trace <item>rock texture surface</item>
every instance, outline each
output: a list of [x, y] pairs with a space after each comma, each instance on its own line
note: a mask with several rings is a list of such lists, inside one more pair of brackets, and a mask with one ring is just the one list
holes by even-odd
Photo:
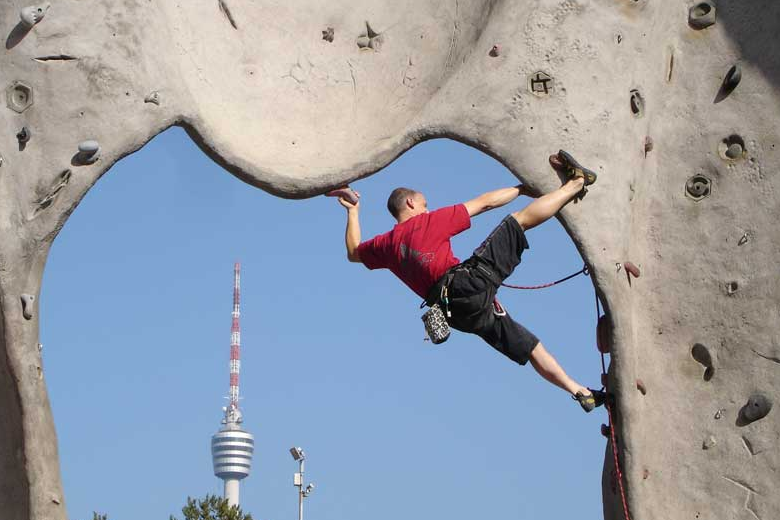
[[[59, 472], [56, 440], [38, 345], [37, 297], [49, 246], [85, 193], [113, 164], [171, 125], [182, 125], [213, 158], [242, 180], [286, 198], [309, 197], [377, 171], [416, 143], [433, 137], [451, 137], [491, 154], [536, 190], [552, 190], [560, 181], [546, 163], [547, 155], [563, 147], [600, 172], [600, 181], [581, 203], [567, 207], [561, 218], [589, 265], [607, 313], [602, 337], [611, 347], [610, 386], [617, 395], [615, 432], [630, 512], [634, 519], [780, 518], [780, 497], [776, 492], [780, 462], [780, 412], [777, 408], [780, 368], [778, 189], [780, 185], [780, 4], [774, 0], [695, 2], [687, 0], [414, 0], [346, 2], [238, 0], [58, 0], [48, 7], [7, 0], [0, 7], [6, 42], [0, 64], [5, 95], [0, 142], [0, 453], [0, 509], [4, 520], [63, 520], [66, 516]], [[606, 518], [623, 516], [609, 445], [603, 475]], [[628, 277], [626, 261], [641, 270], [640, 278]]]

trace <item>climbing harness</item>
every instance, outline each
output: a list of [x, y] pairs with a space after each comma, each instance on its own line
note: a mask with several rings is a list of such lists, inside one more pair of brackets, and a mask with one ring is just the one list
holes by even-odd
[[572, 274], [560, 279], [550, 283], [534, 286], [521, 286], [502, 283], [501, 286], [508, 288], [522, 290], [534, 290], [548, 288], [559, 284], [567, 281], [577, 276], [581, 275], [589, 276], [589, 270], [586, 264], [582, 269]]
[[[608, 397], [604, 404], [608, 414], [609, 425], [608, 428], [612, 450], [615, 469], [615, 475], [620, 492], [625, 520], [631, 520], [629, 513], [623, 482], [623, 476], [619, 462], [614, 425], [612, 410], [612, 403]], [[599, 348], [601, 361], [602, 373], [602, 381], [604, 389], [609, 396], [608, 382], [605, 358], [605, 353]], [[596, 309], [597, 322], [601, 317], [601, 308], [598, 294], [595, 294]]]

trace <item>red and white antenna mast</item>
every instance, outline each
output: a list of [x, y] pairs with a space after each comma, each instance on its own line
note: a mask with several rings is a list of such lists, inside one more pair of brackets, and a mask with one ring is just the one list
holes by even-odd
[[241, 265], [237, 261], [233, 269], [233, 324], [230, 330], [230, 397], [230, 404], [222, 408], [225, 417], [222, 421], [223, 427], [211, 437], [211, 458], [214, 464], [214, 474], [225, 482], [225, 496], [229, 505], [234, 506], [239, 504], [240, 481], [248, 477], [252, 464], [252, 457], [255, 451], [255, 437], [240, 426], [243, 421], [238, 405], [238, 375], [241, 370], [241, 328], [239, 322], [241, 315], [239, 304], [241, 297]]
[[234, 277], [233, 300], [230, 354], [230, 381], [229, 404], [226, 411], [225, 423], [239, 423], [243, 421], [239, 409], [239, 387], [240, 363], [240, 346], [241, 342], [240, 333], [240, 263], [236, 262], [234, 265]]
[[231, 335], [230, 356], [230, 383], [229, 406], [223, 407], [224, 417], [222, 421], [223, 427], [212, 437], [211, 446], [214, 474], [224, 481], [224, 495], [230, 506], [239, 505], [240, 481], [249, 475], [254, 451], [254, 436], [241, 428], [242, 414], [239, 409], [240, 340], [240, 263], [236, 262], [234, 266], [234, 288]]

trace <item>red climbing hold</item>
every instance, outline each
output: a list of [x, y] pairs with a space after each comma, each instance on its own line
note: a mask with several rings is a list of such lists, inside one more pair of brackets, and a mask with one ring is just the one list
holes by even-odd
[[335, 197], [342, 198], [346, 200], [352, 204], [357, 204], [359, 199], [359, 194], [347, 186], [347, 187], [340, 188], [326, 193], [326, 196], [331, 197]]
[[644, 154], [646, 158], [648, 154], [648, 153], [652, 151], [654, 148], [654, 144], [653, 140], [650, 136], [646, 136], [645, 138], [644, 147]]
[[607, 316], [604, 315], [599, 318], [597, 326], [597, 345], [599, 352], [603, 353], [603, 354], [611, 352], [611, 348], [610, 339], [611, 333]]
[[627, 272], [634, 276], [632, 277], [638, 278], [642, 275], [639, 269], [636, 265], [631, 262], [627, 261], [623, 265], [626, 271]]

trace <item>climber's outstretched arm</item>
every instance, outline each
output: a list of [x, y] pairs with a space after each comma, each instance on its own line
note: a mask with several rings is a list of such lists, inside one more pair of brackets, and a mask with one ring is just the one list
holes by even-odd
[[505, 188], [485, 193], [465, 203], [464, 204], [470, 216], [475, 216], [485, 212], [505, 205], [514, 200], [521, 195], [528, 194], [525, 185], [518, 185], [514, 187]]
[[350, 262], [361, 262], [358, 252], [358, 247], [361, 241], [361, 233], [359, 219], [359, 202], [353, 203], [342, 197], [339, 197], [339, 203], [347, 209], [347, 222], [345, 236], [345, 242], [347, 253], [347, 257]]

